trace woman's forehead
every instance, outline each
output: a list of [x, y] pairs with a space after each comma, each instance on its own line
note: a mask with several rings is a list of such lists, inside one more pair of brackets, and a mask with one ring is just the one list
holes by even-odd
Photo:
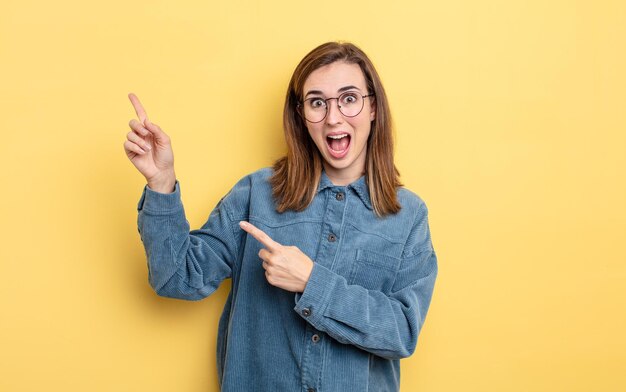
[[346, 88], [351, 86], [362, 91], [366, 90], [366, 84], [365, 77], [359, 65], [354, 63], [349, 63], [342, 61], [337, 61], [319, 68], [312, 72], [305, 81], [303, 88], [303, 94], [306, 95], [310, 93], [325, 94], [332, 94], [339, 93], [346, 90]]

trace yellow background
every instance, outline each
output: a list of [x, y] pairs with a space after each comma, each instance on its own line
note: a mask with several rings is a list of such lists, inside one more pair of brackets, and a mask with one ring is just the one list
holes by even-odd
[[362, 47], [375, 63], [387, 89], [396, 125], [397, 164], [405, 184], [423, 197], [429, 206], [431, 228], [440, 270], [432, 305], [415, 354], [402, 362], [402, 391], [625, 391], [626, 382], [626, 4], [622, 1], [324, 1], [308, 2], [106, 1], [1, 1], [0, 6], [0, 207], [2, 244], [0, 251], [0, 391], [216, 391], [215, 334], [229, 282], [201, 303], [158, 298], [147, 284], [146, 260], [136, 227], [136, 205], [145, 182], [122, 151], [130, 119], [135, 116], [126, 94], [136, 92], [150, 115], [172, 138], [185, 207], [192, 227], [199, 228], [221, 196], [243, 175], [270, 164], [284, 153], [280, 116], [289, 75], [306, 52], [326, 40], [349, 40]]

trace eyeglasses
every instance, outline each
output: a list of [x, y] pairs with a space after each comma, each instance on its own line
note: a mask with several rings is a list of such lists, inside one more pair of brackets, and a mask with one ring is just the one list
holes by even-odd
[[354, 117], [361, 113], [364, 106], [364, 100], [365, 98], [374, 96], [376, 94], [362, 95], [352, 91], [348, 91], [335, 98], [328, 98], [324, 99], [319, 97], [315, 97], [307, 99], [297, 106], [299, 114], [311, 123], [317, 123], [323, 121], [327, 115], [329, 106], [328, 101], [336, 99], [339, 111], [346, 117]]

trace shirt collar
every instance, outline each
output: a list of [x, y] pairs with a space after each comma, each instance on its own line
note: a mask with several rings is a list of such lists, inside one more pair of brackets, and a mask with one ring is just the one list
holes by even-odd
[[[361, 176], [361, 177], [350, 184], [346, 187], [353, 189], [367, 208], [373, 210], [369, 193], [369, 190], [365, 180], [365, 176]], [[317, 191], [318, 193], [322, 191], [327, 188], [337, 187], [331, 182], [323, 169]]]

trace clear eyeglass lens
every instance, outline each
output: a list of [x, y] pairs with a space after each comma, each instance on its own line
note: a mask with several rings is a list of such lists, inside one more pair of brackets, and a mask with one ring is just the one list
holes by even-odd
[[363, 98], [359, 93], [353, 92], [346, 92], [335, 98], [324, 99], [319, 97], [311, 98], [304, 101], [304, 117], [311, 122], [319, 122], [323, 120], [327, 113], [327, 108], [329, 104], [328, 100], [336, 99], [341, 113], [347, 117], [353, 117], [359, 114], [363, 107]]

